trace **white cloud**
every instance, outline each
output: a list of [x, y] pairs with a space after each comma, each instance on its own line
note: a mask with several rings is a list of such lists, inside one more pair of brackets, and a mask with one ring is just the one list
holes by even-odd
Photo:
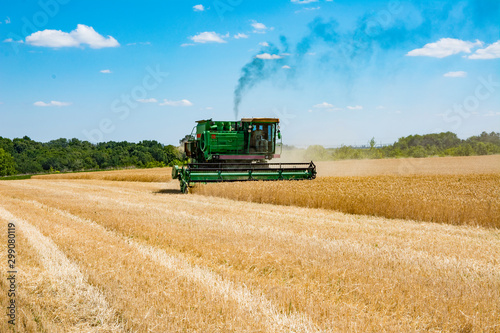
[[32, 104], [35, 106], [42, 107], [46, 107], [57, 106], [57, 107], [68, 106], [72, 104], [67, 102], [53, 101], [48, 102], [50, 103], [41, 102], [43, 101], [38, 101]]
[[291, 0], [292, 3], [299, 4], [306, 4], [316, 2], [318, 2], [318, 0]]
[[10, 24], [11, 22], [11, 20], [8, 16], [6, 20], [5, 19], [5, 24]]
[[190, 43], [184, 43], [180, 45], [182, 47], [193, 46], [196, 44]]
[[363, 108], [362, 106], [358, 105], [354, 106], [347, 106], [347, 109], [352, 110], [362, 110]]
[[2, 41], [5, 43], [11, 43], [9, 42], [18, 43], [25, 43], [23, 42], [25, 41], [21, 40], [16, 41], [11, 38], [8, 38]]
[[385, 109], [385, 106], [380, 105], [375, 108], [377, 109]]
[[283, 69], [291, 69], [291, 67], [287, 65], [282, 66]]
[[482, 115], [486, 117], [500, 116], [500, 112], [496, 112], [490, 111], [488, 113], [484, 114]]
[[148, 42], [139, 42], [138, 43], [136, 42], [128, 43], [125, 45], [129, 46], [138, 45], [136, 44], [143, 45], [151, 45], [151, 42], [147, 41]]
[[243, 33], [239, 33], [233, 36], [235, 37], [233, 38], [237, 39], [244, 38], [248, 38], [249, 36]]
[[257, 22], [256, 23], [255, 21], [251, 24], [254, 29], [261, 30], [265, 30], [268, 28], [265, 25], [265, 24]]
[[96, 49], [108, 47], [116, 47], [120, 45], [116, 39], [111, 36], [106, 38], [99, 34], [91, 27], [82, 24], [78, 24], [76, 29], [68, 33], [58, 30], [50, 30], [48, 29], [36, 32], [26, 37], [26, 43], [35, 46], [60, 48], [63, 47], [78, 47], [85, 43], [90, 47]]
[[408, 56], [426, 56], [431, 57], [442, 58], [456, 54], [464, 52], [465, 53], [471, 53], [471, 49], [476, 46], [482, 46], [482, 42], [478, 40], [475, 42], [462, 41], [462, 40], [450, 38], [441, 38], [440, 40], [434, 43], [429, 43], [423, 46], [425, 47], [419, 49], [415, 49], [411, 51], [406, 54]]
[[458, 78], [462, 78], [467, 76], [467, 72], [463, 71], [457, 71], [453, 72], [449, 72], [444, 74], [443, 76], [446, 77]]
[[227, 35], [223, 36], [214, 32], [203, 32], [199, 34], [189, 38], [196, 43], [226, 43], [226, 41], [222, 38], [227, 37]]
[[141, 103], [157, 103], [158, 101], [154, 98], [150, 98], [148, 99], [138, 99], [137, 101]]
[[[323, 109], [329, 112], [336, 111], [340, 111], [343, 109], [334, 106], [334, 105], [331, 104], [326, 102], [322, 102], [324, 103], [317, 104], [313, 106], [313, 108], [322, 109]], [[308, 112], [312, 112], [312, 110], [308, 110]]]
[[254, 21], [252, 21], [251, 25], [254, 29], [253, 32], [256, 33], [265, 33], [269, 30], [273, 30], [275, 28], [271, 27], [267, 27], [265, 24]]
[[100, 73], [108, 74], [112, 73], [111, 70], [107, 69], [103, 69], [105, 70], [101, 70]]
[[473, 54], [468, 57], [470, 59], [495, 59], [500, 58], [500, 40], [496, 42], [483, 49], [479, 49]]
[[264, 53], [262, 54], [256, 55], [256, 58], [267, 60], [271, 60], [284, 58], [282, 56], [274, 54]]
[[270, 45], [266, 42], [260, 42], [259, 45], [264, 47], [268, 47]]
[[205, 7], [201, 4], [193, 6], [193, 10], [196, 12], [204, 11], [205, 9]]
[[165, 106], [181, 106], [185, 107], [189, 106], [193, 106], [194, 104], [188, 100], [184, 99], [183, 99], [179, 101], [173, 101], [165, 99], [164, 99], [163, 103], [161, 103], [158, 105]]
[[296, 13], [311, 11], [318, 10], [322, 7], [318, 6], [316, 7], [307, 7], [300, 10], [296, 10], [295, 13], [298, 14]]
[[324, 103], [317, 104], [312, 107], [316, 108], [331, 108], [335, 107], [331, 104], [326, 102], [322, 102]]
[[76, 47], [80, 46], [80, 42], [75, 39], [71, 34], [57, 30], [44, 30], [33, 33], [25, 38], [27, 43], [35, 46], [56, 47]]

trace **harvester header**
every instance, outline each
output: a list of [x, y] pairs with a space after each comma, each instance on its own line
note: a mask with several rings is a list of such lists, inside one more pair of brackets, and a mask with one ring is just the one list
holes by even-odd
[[211, 119], [198, 121], [191, 134], [184, 143], [184, 151], [191, 162], [186, 166], [180, 167], [174, 166], [171, 177], [180, 179], [182, 193], [186, 193], [192, 183], [203, 182], [243, 181], [254, 180], [291, 180], [314, 179], [316, 174], [316, 169], [313, 162], [307, 163], [267, 163], [271, 159], [281, 157], [276, 150], [278, 139], [281, 143], [281, 136], [278, 118], [244, 118], [239, 121], [215, 121]]

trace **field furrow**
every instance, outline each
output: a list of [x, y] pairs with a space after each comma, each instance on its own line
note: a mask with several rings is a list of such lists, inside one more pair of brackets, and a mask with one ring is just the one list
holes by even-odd
[[[1, 278], [0, 283], [0, 299], [2, 307], [6, 309], [9, 301], [14, 300], [17, 314], [15, 318], [15, 328], [6, 320], [12, 320], [10, 316], [0, 322], [0, 332], [64, 332], [72, 328], [71, 324], [75, 324], [71, 308], [66, 306], [68, 299], [58, 293], [58, 288], [49, 277], [48, 273], [41, 263], [38, 255], [21, 231], [16, 229], [15, 268], [17, 272], [15, 281], [7, 280], [13, 275], [6, 273], [12, 269], [5, 264], [0, 267]], [[10, 221], [0, 217], [0, 221], [4, 227], [0, 229], [0, 239], [7, 239], [7, 225]], [[2, 263], [7, 263], [7, 251], [0, 251], [0, 259]]]
[[68, 259], [57, 247], [51, 239], [42, 235], [37, 228], [22, 219], [18, 218], [2, 207], [0, 207], [0, 218], [9, 221], [14, 221], [30, 245], [36, 252], [46, 273], [45, 278], [50, 280], [53, 288], [51, 292], [59, 294], [59, 301], [65, 304], [66, 310], [70, 312], [70, 316], [71, 321], [63, 323], [66, 331], [85, 332], [106, 332], [121, 331], [120, 327], [117, 323], [113, 309], [110, 308], [106, 300], [99, 290], [89, 284], [77, 265]]

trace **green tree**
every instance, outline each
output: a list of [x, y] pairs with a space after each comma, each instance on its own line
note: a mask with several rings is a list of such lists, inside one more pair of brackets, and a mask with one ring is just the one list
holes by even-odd
[[375, 146], [376, 142], [374, 137], [373, 136], [369, 143], [370, 145], [370, 149], [373, 149]]
[[470, 144], [466, 143], [467, 144], [463, 144], [458, 147], [455, 152], [457, 156], [470, 156], [475, 155], [475, 151], [473, 149]]
[[3, 176], [12, 175], [16, 173], [15, 166], [15, 162], [13, 157], [7, 152], [4, 149], [0, 148], [0, 176]]
[[478, 142], [475, 147], [474, 149], [478, 155], [487, 155], [488, 153], [487, 145], [483, 142]]
[[182, 155], [176, 147], [172, 145], [168, 145], [164, 147], [165, 159], [163, 162], [168, 165], [171, 165], [172, 163], [176, 163], [181, 160], [182, 160]]
[[427, 154], [424, 147], [420, 146], [414, 146], [409, 149], [409, 155], [410, 157], [419, 158], [426, 157], [427, 155]]

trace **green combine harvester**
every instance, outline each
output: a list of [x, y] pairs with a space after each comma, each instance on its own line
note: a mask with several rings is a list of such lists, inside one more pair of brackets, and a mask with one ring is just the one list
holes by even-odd
[[179, 179], [182, 193], [186, 193], [193, 183], [223, 182], [261, 180], [267, 181], [284, 180], [299, 180], [314, 179], [316, 175], [316, 167], [313, 162], [307, 163], [267, 163], [270, 159], [281, 157], [276, 151], [277, 141], [282, 139], [279, 128], [279, 118], [244, 118], [239, 121], [215, 121], [211, 119], [198, 121], [190, 136], [184, 143], [185, 152], [190, 162], [185, 167], [174, 166], [171, 177]]

